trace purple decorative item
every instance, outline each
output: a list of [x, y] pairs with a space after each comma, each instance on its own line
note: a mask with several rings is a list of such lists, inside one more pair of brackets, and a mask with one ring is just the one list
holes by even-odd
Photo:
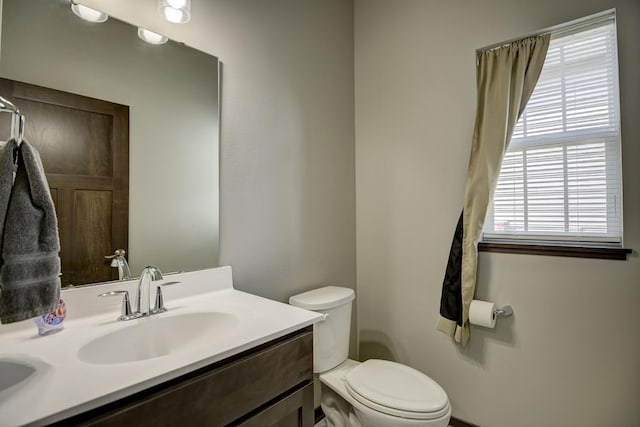
[[66, 316], [66, 307], [65, 303], [62, 298], [60, 298], [57, 307], [55, 311], [34, 319], [38, 327], [38, 333], [43, 336], [55, 333], [61, 331], [63, 328], [63, 322]]

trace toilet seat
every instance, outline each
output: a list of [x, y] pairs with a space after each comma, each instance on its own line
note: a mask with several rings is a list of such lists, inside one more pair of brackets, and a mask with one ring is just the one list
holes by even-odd
[[419, 371], [398, 363], [387, 361], [372, 359], [364, 362], [354, 368], [345, 375], [345, 386], [350, 395], [360, 403], [376, 411], [389, 415], [404, 418], [420, 420], [434, 419], [446, 416], [450, 410], [448, 398], [443, 389], [433, 380]]

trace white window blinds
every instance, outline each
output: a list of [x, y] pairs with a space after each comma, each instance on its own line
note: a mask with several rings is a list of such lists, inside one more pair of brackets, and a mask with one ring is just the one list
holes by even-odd
[[492, 205], [485, 222], [484, 239], [568, 240], [622, 243], [622, 203], [616, 33], [615, 14], [572, 30], [553, 34], [540, 78], [523, 114], [516, 127], [508, 150], [504, 158]]

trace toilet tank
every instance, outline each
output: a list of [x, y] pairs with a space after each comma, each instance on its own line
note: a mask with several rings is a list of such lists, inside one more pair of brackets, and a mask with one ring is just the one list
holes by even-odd
[[314, 360], [314, 372], [319, 373], [329, 370], [343, 362], [348, 358], [352, 302], [355, 297], [354, 291], [350, 288], [327, 286], [290, 297], [289, 303], [294, 306], [326, 314], [325, 319], [314, 325], [314, 346], [313, 350]]

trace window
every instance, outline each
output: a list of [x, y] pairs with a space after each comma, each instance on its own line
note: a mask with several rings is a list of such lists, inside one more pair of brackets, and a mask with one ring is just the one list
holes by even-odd
[[553, 33], [541, 75], [534, 91], [516, 127], [508, 150], [504, 158], [491, 209], [488, 213], [483, 234], [483, 241], [536, 241], [545, 240], [622, 245], [622, 194], [616, 35], [614, 13], [579, 24], [579, 28], [560, 30]]

